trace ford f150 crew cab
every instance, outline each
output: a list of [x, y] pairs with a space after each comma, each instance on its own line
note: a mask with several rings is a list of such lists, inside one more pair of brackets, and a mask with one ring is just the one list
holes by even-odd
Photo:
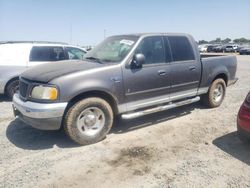
[[13, 98], [14, 115], [35, 128], [46, 130], [56, 130], [62, 127], [72, 140], [83, 145], [97, 142], [103, 139], [112, 127], [114, 116], [119, 115], [126, 120], [196, 102], [201, 99], [210, 107], [219, 107], [225, 97], [226, 87], [236, 82], [236, 57], [232, 56], [205, 57], [201, 59], [195, 40], [188, 34], [173, 34], [156, 33], [154, 34], [142, 34], [122, 35], [109, 37], [85, 55], [85, 59], [73, 63], [69, 61], [40, 65], [24, 72], [20, 77], [20, 87], [19, 94], [15, 94]]

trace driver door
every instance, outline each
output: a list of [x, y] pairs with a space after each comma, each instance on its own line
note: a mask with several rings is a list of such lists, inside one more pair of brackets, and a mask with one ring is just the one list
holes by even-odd
[[125, 96], [127, 104], [127, 110], [129, 111], [138, 109], [159, 104], [163, 102], [169, 102], [170, 80], [170, 69], [168, 61], [165, 54], [170, 55], [168, 47], [166, 52], [163, 37], [159, 36], [152, 36], [150, 37], [145, 37], [140, 43], [135, 51], [135, 54], [140, 53], [145, 56], [145, 64], [143, 64], [141, 68], [132, 68], [130, 67], [123, 69], [124, 82], [125, 86]]

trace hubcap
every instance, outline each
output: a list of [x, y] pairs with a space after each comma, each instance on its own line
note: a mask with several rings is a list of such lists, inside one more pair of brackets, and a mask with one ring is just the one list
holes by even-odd
[[78, 117], [77, 122], [77, 127], [79, 131], [83, 134], [88, 135], [86, 136], [91, 136], [95, 135], [101, 131], [104, 126], [105, 122], [105, 118], [104, 114], [102, 110], [96, 107], [91, 107], [87, 108], [83, 111], [82, 111]]
[[221, 84], [217, 84], [214, 90], [213, 95], [213, 100], [217, 103], [221, 101], [223, 96], [224, 90], [222, 85]]

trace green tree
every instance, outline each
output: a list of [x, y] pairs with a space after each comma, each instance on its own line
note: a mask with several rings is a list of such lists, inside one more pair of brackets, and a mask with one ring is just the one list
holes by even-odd
[[250, 41], [250, 40], [247, 39], [242, 37], [243, 38], [234, 39], [233, 42], [236, 43], [240, 44], [249, 43]]
[[209, 42], [209, 43], [213, 43], [211, 44], [216, 43], [221, 43], [221, 38], [216, 38], [216, 39]]
[[216, 38], [215, 42], [217, 43], [221, 43], [221, 38]]
[[227, 38], [221, 41], [223, 44], [226, 44], [230, 42], [232, 40], [229, 38]]
[[198, 44], [208, 44], [208, 41], [204, 40], [199, 40]]

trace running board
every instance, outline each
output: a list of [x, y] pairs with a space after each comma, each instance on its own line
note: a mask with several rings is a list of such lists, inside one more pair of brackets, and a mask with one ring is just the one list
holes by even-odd
[[200, 100], [200, 98], [198, 95], [197, 97], [174, 103], [169, 104], [162, 106], [155, 107], [150, 109], [142, 110], [144, 111], [133, 112], [125, 114], [122, 114], [121, 118], [122, 117], [124, 119], [131, 119], [139, 117], [150, 114], [157, 112], [158, 112], [174, 108], [185, 105], [190, 104], [196, 102]]

